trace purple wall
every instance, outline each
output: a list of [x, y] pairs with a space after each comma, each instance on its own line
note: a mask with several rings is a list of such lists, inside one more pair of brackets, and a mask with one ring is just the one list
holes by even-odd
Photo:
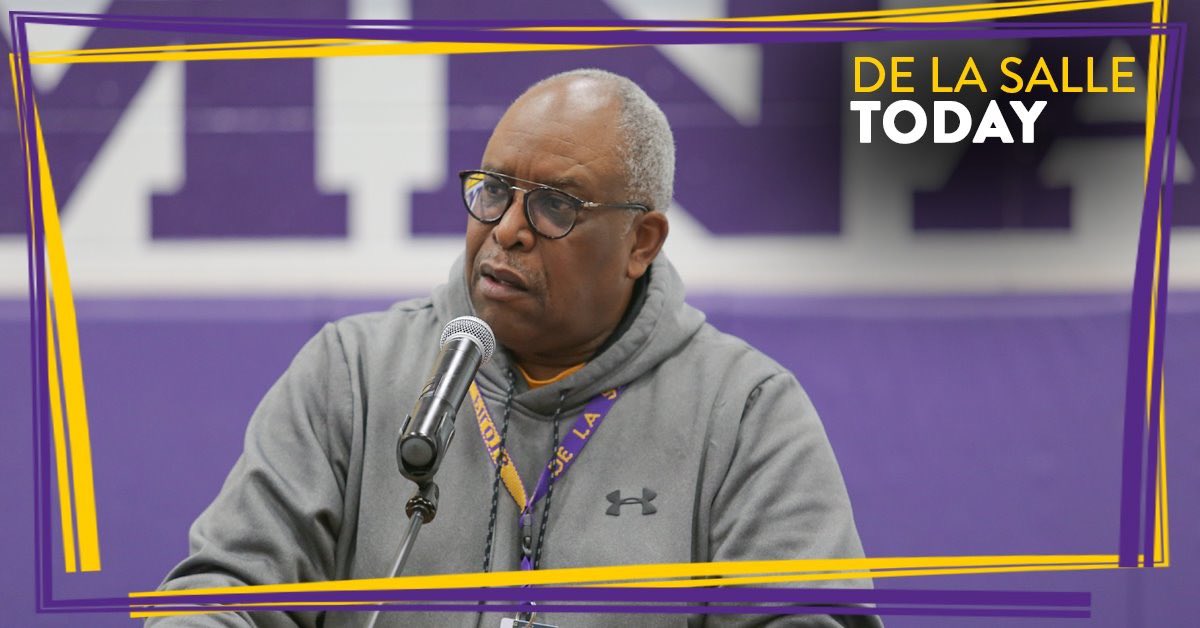
[[[1124, 295], [1071, 296], [852, 298], [695, 298], [714, 324], [761, 347], [795, 372], [820, 410], [846, 476], [866, 550], [873, 556], [1036, 553], [1115, 553], [1123, 371], [1127, 318]], [[152, 587], [185, 550], [187, 524], [213, 496], [238, 452], [245, 423], [258, 399], [302, 344], [324, 321], [387, 303], [363, 300], [195, 301], [86, 301], [79, 304], [81, 339], [90, 413], [104, 570], [94, 574], [55, 575], [56, 597], [109, 596]], [[1200, 448], [1200, 391], [1192, 384], [1200, 364], [1200, 294], [1172, 295], [1166, 358], [1173, 567], [1152, 573], [1116, 572], [883, 580], [878, 586], [1092, 590], [1095, 626], [1183, 625], [1200, 610], [1192, 586], [1200, 577], [1200, 544], [1192, 524], [1200, 515], [1197, 487], [1200, 471], [1191, 454]], [[0, 356], [0, 402], [3, 484], [0, 500], [5, 504], [1, 614], [5, 625], [40, 626], [79, 625], [80, 618], [32, 614], [32, 476], [27, 308], [18, 301], [0, 302]], [[894, 618], [889, 626], [991, 626], [996, 620]], [[129, 620], [115, 616], [87, 618], [88, 625], [128, 625]]]

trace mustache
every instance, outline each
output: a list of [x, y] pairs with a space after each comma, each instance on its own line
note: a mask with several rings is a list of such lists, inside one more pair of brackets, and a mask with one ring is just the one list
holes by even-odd
[[481, 265], [485, 263], [508, 267], [523, 277], [527, 284], [525, 289], [534, 290], [544, 290], [545, 283], [543, 274], [527, 267], [514, 256], [503, 254], [496, 254], [487, 256], [477, 255], [472, 272], [476, 279], [478, 279]]

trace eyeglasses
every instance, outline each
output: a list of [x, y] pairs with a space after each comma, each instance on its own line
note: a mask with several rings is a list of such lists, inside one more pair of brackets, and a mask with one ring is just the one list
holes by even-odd
[[[462, 197], [467, 210], [473, 218], [487, 224], [494, 224], [499, 222], [511, 204], [517, 190], [524, 192], [524, 208], [525, 216], [535, 232], [547, 239], [561, 239], [571, 232], [581, 209], [612, 208], [650, 212], [651, 208], [640, 204], [613, 204], [584, 201], [561, 190], [534, 182], [485, 171], [473, 170], [459, 173], [462, 184]], [[510, 181], [525, 183], [535, 187], [526, 188], [513, 185]]]

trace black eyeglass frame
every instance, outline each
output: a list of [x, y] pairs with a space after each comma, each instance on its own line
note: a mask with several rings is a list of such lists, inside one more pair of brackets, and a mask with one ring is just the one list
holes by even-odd
[[[577, 223], [580, 209], [612, 208], [638, 211], [646, 213], [654, 210], [647, 205], [635, 203], [601, 203], [583, 200], [561, 189], [508, 175], [484, 170], [465, 170], [459, 172], [461, 187], [460, 195], [466, 209], [471, 217], [485, 224], [497, 224], [504, 216], [512, 205], [516, 190], [524, 191], [523, 210], [527, 221], [531, 229], [541, 237], [552, 240], [564, 238], [571, 233]], [[549, 236], [538, 229], [532, 215], [529, 200], [533, 192], [544, 191], [560, 194], [573, 201], [575, 205], [571, 224], [563, 234], [556, 236]], [[492, 177], [507, 186], [508, 197], [503, 210], [494, 219], [483, 219], [472, 210], [466, 196], [467, 178], [473, 175], [484, 175]], [[534, 186], [528, 189], [513, 184], [514, 181]]]

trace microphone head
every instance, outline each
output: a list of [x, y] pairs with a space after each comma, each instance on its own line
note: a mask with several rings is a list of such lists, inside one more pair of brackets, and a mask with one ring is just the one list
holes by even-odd
[[450, 321], [443, 330], [439, 346], [443, 346], [452, 339], [459, 338], [465, 338], [475, 343], [482, 353], [481, 365], [487, 363], [494, 353], [496, 346], [495, 336], [487, 323], [477, 317], [469, 316], [461, 316]]

